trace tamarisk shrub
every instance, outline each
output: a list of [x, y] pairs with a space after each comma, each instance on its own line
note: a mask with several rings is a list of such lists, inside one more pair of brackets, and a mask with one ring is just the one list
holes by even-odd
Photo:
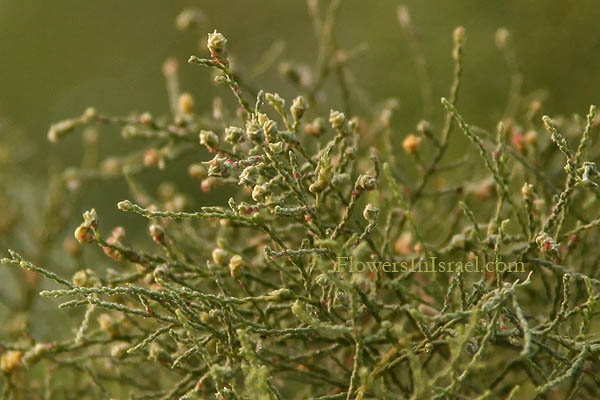
[[[308, 4], [320, 30], [318, 62], [314, 71], [285, 63], [280, 70], [300, 93], [290, 100], [271, 90], [254, 91], [230, 64], [227, 37], [216, 30], [208, 35], [206, 56], [191, 56], [188, 63], [215, 71], [215, 83], [230, 88], [238, 107], [229, 113], [219, 98], [210, 113], [200, 111], [191, 94], [178, 92], [178, 64], [170, 59], [163, 67], [172, 107], [170, 118], [143, 113], [116, 118], [90, 108], [81, 116], [52, 125], [47, 136], [53, 143], [85, 126], [120, 125], [124, 140], [141, 139], [139, 152], [66, 170], [61, 179], [74, 192], [87, 180], [125, 178], [132, 192], [116, 205], [121, 212], [137, 215], [149, 240], [145, 250], [130, 241], [123, 228], [104, 225], [100, 214], [90, 209], [73, 233], [80, 246], [98, 245], [99, 267], [84, 266], [67, 278], [11, 249], [2, 262], [44, 276], [60, 287], [41, 291], [41, 296], [61, 299], [60, 309], [83, 309], [83, 317], [72, 336], [44, 344], [33, 337], [3, 342], [0, 367], [4, 377], [4, 398], [116, 398], [145, 399], [320, 399], [597, 398], [600, 394], [600, 355], [597, 228], [600, 224], [596, 134], [596, 109], [592, 105], [586, 117], [556, 118], [541, 115], [541, 100], [522, 95], [516, 70], [505, 115], [494, 130], [469, 124], [461, 113], [459, 101], [466, 33], [461, 26], [454, 31], [449, 57], [455, 66], [449, 93], [436, 107], [420, 46], [415, 46], [425, 119], [413, 128], [393, 120], [398, 101], [387, 100], [368, 112], [354, 112], [354, 84], [348, 79], [352, 55], [339, 49], [332, 38], [339, 1], [333, 0], [323, 17], [313, 1]], [[170, 184], [162, 184], [155, 195], [136, 179], [145, 168], [155, 174], [184, 155], [196, 154], [205, 148], [209, 159], [197, 159], [181, 172], [206, 192], [192, 208], [187, 195]], [[323, 83], [332, 78], [340, 83], [340, 107], [330, 110], [323, 104]], [[502, 28], [496, 37], [498, 48], [513, 61], [510, 32]], [[416, 39], [408, 9], [400, 7], [398, 17], [411, 42]], [[210, 195], [220, 185], [237, 189], [224, 205]], [[189, 10], [177, 19], [178, 28], [194, 24], [202, 15]], [[71, 237], [66, 248], [75, 258], [80, 250]], [[37, 284], [29, 284], [28, 293], [40, 291]], [[520, 263], [521, 269], [506, 269], [510, 263]], [[66, 320], [65, 310], [52, 317]]]

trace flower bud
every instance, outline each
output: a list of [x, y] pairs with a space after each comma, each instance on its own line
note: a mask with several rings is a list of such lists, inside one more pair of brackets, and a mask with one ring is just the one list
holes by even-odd
[[208, 192], [212, 190], [212, 188], [216, 186], [219, 182], [217, 178], [213, 177], [206, 177], [201, 183], [201, 188], [203, 192]]
[[188, 168], [188, 173], [192, 178], [197, 179], [201, 181], [207, 177], [208, 175], [206, 168], [203, 165], [199, 164], [191, 164]]
[[214, 30], [214, 32], [208, 34], [207, 47], [211, 54], [211, 56], [220, 58], [222, 56], [226, 53], [226, 47], [227, 39], [220, 33]]
[[125, 342], [118, 342], [113, 345], [110, 350], [110, 353], [113, 358], [122, 359], [127, 354], [127, 350], [132, 346], [129, 343]]
[[165, 236], [164, 229], [159, 225], [155, 224], [151, 224], [149, 227], [149, 232], [154, 242], [158, 244], [163, 244], [165, 241]]
[[199, 135], [199, 140], [202, 145], [206, 146], [209, 151], [214, 152], [217, 147], [219, 143], [219, 137], [212, 131], [208, 131], [202, 130]]
[[330, 164], [329, 166], [324, 166], [320, 168], [318, 174], [317, 179], [314, 183], [309, 186], [309, 191], [312, 193], [317, 193], [322, 191], [330, 184], [331, 180], [331, 172], [332, 168]]
[[232, 144], [236, 144], [243, 141], [244, 139], [244, 132], [242, 128], [232, 126], [225, 129], [225, 141]]
[[[119, 226], [114, 228], [112, 232], [110, 237], [105, 241], [112, 245], [120, 245], [121, 240], [125, 237], [125, 229]], [[120, 251], [115, 249], [108, 246], [103, 246], [104, 253], [115, 260], [120, 261], [124, 258]]]
[[[64, 120], [55, 124], [51, 126], [50, 131], [54, 131], [54, 133], [49, 132], [48, 136], [51, 141], [58, 139], [58, 135], [69, 132], [74, 128], [84, 123], [86, 123], [96, 116], [96, 111], [93, 107], [88, 107], [81, 116], [72, 119]], [[53, 138], [50, 137], [53, 136]]]
[[217, 84], [221, 84], [223, 85], [228, 84], [229, 80], [228, 79], [225, 75], [216, 75], [214, 78], [214, 82]]
[[84, 212], [83, 217], [84, 221], [76, 230], [74, 234], [75, 238], [81, 243], [90, 242], [95, 238], [94, 231], [98, 226], [98, 222], [97, 215], [95, 209]]
[[57, 142], [60, 136], [73, 130], [77, 125], [77, 120], [68, 119], [70, 120], [65, 120], [52, 125], [47, 133], [47, 137], [50, 142], [55, 143]]
[[514, 129], [511, 133], [511, 143], [516, 150], [520, 153], [522, 154], [526, 154], [527, 150], [525, 146], [525, 137], [521, 130], [519, 129]]
[[305, 112], [308, 107], [308, 105], [305, 100], [303, 96], [297, 96], [293, 101], [290, 110], [295, 121], [297, 121], [301, 119]]
[[339, 130], [339, 129], [343, 128], [344, 124], [346, 120], [346, 116], [341, 112], [333, 110], [330, 111], [329, 122], [331, 123], [332, 127]]
[[203, 24], [206, 20], [206, 17], [203, 12], [199, 10], [194, 8], [190, 8], [182, 11], [176, 18], [176, 23], [175, 21], [176, 28], [183, 31], [189, 29], [194, 26], [198, 26]]
[[325, 130], [325, 123], [323, 119], [319, 117], [319, 118], [314, 119], [311, 123], [306, 125], [304, 129], [305, 133], [315, 136], [321, 135]]
[[143, 112], [139, 117], [139, 122], [144, 125], [149, 126], [151, 126], [153, 123], [153, 119], [152, 114], [148, 112]]
[[508, 42], [510, 36], [510, 32], [506, 28], [502, 27], [497, 30], [495, 36], [495, 40], [497, 47], [501, 48], [505, 48]]
[[255, 185], [252, 192], [252, 199], [257, 202], [259, 202], [263, 201], [268, 191], [264, 185]]
[[431, 123], [425, 120], [420, 120], [416, 128], [418, 132], [424, 134], [424, 135], [431, 134], [432, 132], [432, 130]]
[[102, 162], [101, 167], [101, 171], [106, 174], [109, 175], [116, 175], [120, 173], [121, 171], [121, 164], [119, 160], [117, 158], [113, 157], [108, 157]]
[[98, 214], [96, 214], [96, 210], [97, 209], [93, 208], [92, 209], [83, 213], [83, 220], [86, 225], [89, 226], [96, 228], [98, 225]]
[[239, 279], [241, 277], [243, 268], [245, 264], [244, 260], [243, 259], [240, 255], [235, 255], [233, 256], [232, 256], [229, 262], [229, 266], [231, 277], [235, 279]]
[[351, 131], [355, 133], [359, 133], [358, 130], [361, 123], [361, 121], [359, 117], [352, 117], [348, 122], [348, 127]]
[[214, 263], [219, 266], [223, 267], [227, 265], [229, 261], [229, 254], [226, 250], [218, 248], [215, 248], [212, 252], [212, 258]]
[[383, 126], [388, 127], [391, 125], [392, 111], [392, 109], [388, 108], [384, 108], [386, 109], [383, 109], [379, 117], [379, 120]]
[[91, 242], [94, 238], [95, 237], [93, 232], [89, 227], [84, 225], [85, 224], [82, 224], [75, 230], [74, 235], [75, 237], [79, 243], [84, 243]]
[[410, 28], [411, 22], [410, 15], [407, 7], [405, 6], [398, 6], [397, 11], [397, 18], [400, 25], [403, 29], [406, 29]]
[[7, 350], [0, 358], [0, 369], [3, 373], [8, 374], [12, 372], [18, 368], [21, 364], [21, 360], [22, 352], [18, 350]]
[[239, 213], [243, 215], [248, 215], [254, 212], [255, 211], [255, 207], [254, 207], [249, 204], [245, 202], [240, 202], [242, 203], [238, 204], [236, 208], [238, 212]]
[[193, 114], [194, 110], [194, 101], [192, 96], [188, 93], [182, 93], [179, 97], [178, 102], [178, 106], [180, 114], [189, 115]]
[[144, 152], [143, 161], [144, 166], [148, 167], [152, 167], [164, 165], [164, 161], [161, 154], [157, 149], [151, 148], [152, 149], [148, 149]]
[[124, 201], [120, 201], [117, 205], [118, 209], [122, 211], [129, 211], [132, 209], [133, 205], [130, 200], [122, 200]]
[[530, 201], [532, 200], [534, 195], [533, 190], [533, 186], [532, 184], [524, 183], [524, 184], [521, 190], [522, 195], [525, 200]]
[[81, 117], [82, 122], [86, 123], [87, 122], [91, 121], [96, 115], [97, 114], [96, 109], [92, 107], [88, 107], [84, 112], [84, 113]]
[[267, 140], [267, 142], [271, 142], [277, 140], [277, 136], [278, 128], [277, 123], [274, 121], [269, 119], [265, 121], [262, 125], [265, 136]]
[[246, 133], [249, 139], [253, 142], [257, 144], [264, 142], [264, 132], [261, 126], [257, 121], [253, 119], [254, 120], [249, 120], [246, 124]]
[[250, 165], [243, 170], [239, 176], [239, 184], [242, 185], [255, 185], [259, 176], [259, 172], [257, 168], [255, 166], [251, 165]]
[[162, 71], [164, 76], [168, 78], [172, 77], [176, 74], [179, 67], [179, 65], [178, 61], [174, 58], [170, 58], [166, 59], [162, 66]]
[[274, 108], [279, 109], [283, 109], [285, 106], [285, 100], [277, 93], [266, 93], [265, 96], [266, 99]]
[[465, 30], [464, 27], [460, 26], [455, 29], [453, 33], [454, 45], [453, 52], [452, 56], [455, 61], [459, 61], [461, 56], [461, 50], [464, 43], [465, 34]]
[[525, 140], [529, 145], [533, 146], [536, 144], [537, 140], [537, 132], [534, 130], [530, 130], [525, 133]]
[[376, 180], [373, 176], [365, 174], [363, 174], [358, 177], [356, 182], [357, 188], [362, 189], [360, 190], [370, 191], [374, 189], [375, 189], [376, 184]]
[[547, 233], [543, 232], [537, 236], [535, 240], [539, 248], [542, 253], [548, 253], [552, 251], [557, 251], [558, 249], [558, 245], [555, 240], [550, 237]]
[[284, 147], [284, 143], [282, 142], [278, 142], [274, 143], [270, 143], [269, 146], [270, 151], [276, 154], [279, 154], [283, 152]]
[[268, 295], [271, 299], [273, 301], [285, 301], [290, 300], [294, 298], [294, 293], [289, 289], [285, 288], [281, 288], [270, 292]]
[[416, 154], [419, 148], [422, 138], [415, 135], [411, 133], [403, 140], [402, 144], [403, 148], [407, 153], [412, 154]]
[[208, 176], [225, 177], [229, 176], [232, 165], [231, 164], [226, 157], [222, 157], [217, 154], [213, 159], [208, 162], [202, 163], [209, 166], [208, 171]]
[[374, 222], [377, 218], [379, 211], [379, 209], [369, 202], [365, 207], [363, 212], [363, 216], [366, 220], [370, 222]]
[[128, 139], [135, 138], [139, 133], [139, 131], [137, 127], [133, 125], [125, 125], [121, 130], [121, 135], [124, 139]]
[[263, 126], [266, 122], [270, 120], [270, 119], [267, 114], [259, 112], [256, 115], [256, 119], [261, 126]]
[[465, 28], [462, 26], [457, 26], [453, 32], [453, 37], [454, 43], [460, 45], [464, 42], [465, 32]]

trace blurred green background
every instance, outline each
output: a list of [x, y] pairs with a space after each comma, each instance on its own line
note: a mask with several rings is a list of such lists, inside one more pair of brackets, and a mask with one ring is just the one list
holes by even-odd
[[[49, 124], [63, 118], [80, 114], [88, 104], [103, 112], [121, 114], [133, 109], [161, 113], [168, 109], [160, 67], [166, 57], [173, 56], [182, 62], [182, 87], [195, 95], [200, 109], [207, 107], [214, 94], [224, 90], [211, 85], [207, 71], [184, 63], [188, 56], [199, 52], [199, 39], [204, 40], [205, 34], [176, 31], [174, 17], [185, 7], [198, 7], [208, 16], [205, 32], [218, 27], [229, 39], [229, 46], [239, 65], [251, 67], [274, 41], [281, 39], [288, 43], [282, 58], [311, 63], [315, 51], [312, 28], [304, 1], [261, 0], [253, 1], [154, 1], [0, 0], [0, 112], [38, 142], [48, 156], [74, 156], [70, 144], [51, 146], [44, 140]], [[459, 24], [466, 26], [468, 37], [464, 86], [460, 102], [467, 116], [483, 123], [493, 120], [503, 108], [509, 78], [502, 57], [494, 45], [494, 31], [504, 25], [512, 32], [520, 65], [525, 77], [524, 93], [540, 88], [547, 89], [550, 95], [543, 110], [548, 114], [585, 112], [588, 105], [596, 100], [600, 87], [600, 28], [600, 5], [597, 1], [533, 0], [486, 1], [462, 0], [458, 1], [406, 1], [415, 24], [421, 35], [436, 98], [446, 93], [451, 73], [450, 46], [452, 29]], [[369, 43], [369, 51], [352, 66], [361, 83], [374, 98], [397, 97], [401, 100], [400, 114], [409, 118], [396, 118], [408, 125], [399, 129], [411, 130], [413, 122], [419, 119], [419, 93], [415, 83], [415, 71], [408, 43], [396, 20], [397, 1], [385, 0], [369, 1], [345, 0], [336, 35], [341, 46], [348, 48], [362, 42]], [[276, 74], [268, 73], [257, 79], [264, 88], [294, 93]]]

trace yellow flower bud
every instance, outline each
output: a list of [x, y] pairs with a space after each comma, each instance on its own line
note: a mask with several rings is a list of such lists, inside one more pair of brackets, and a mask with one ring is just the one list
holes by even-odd
[[371, 222], [375, 221], [379, 212], [379, 209], [372, 204], [370, 203], [365, 206], [363, 213], [363, 217], [368, 221]]
[[179, 112], [185, 115], [189, 115], [193, 114], [194, 110], [194, 100], [190, 93], [182, 93], [179, 97], [178, 102]]
[[346, 120], [346, 116], [341, 112], [333, 110], [331, 110], [329, 118], [329, 122], [331, 123], [332, 127], [336, 129], [340, 129], [343, 127]]
[[219, 143], [219, 137], [212, 131], [206, 131], [204, 130], [200, 132], [199, 137], [200, 144], [205, 145], [209, 151], [214, 151], [218, 145]]
[[140, 123], [141, 123], [148, 126], [152, 125], [153, 121], [153, 117], [151, 113], [147, 112], [143, 112], [139, 117], [139, 119]]
[[296, 121], [300, 120], [304, 114], [304, 113], [308, 107], [308, 105], [305, 99], [301, 96], [297, 96], [293, 101], [292, 105], [290, 109], [293, 117]]
[[243, 259], [240, 255], [235, 255], [230, 259], [229, 263], [230, 273], [233, 279], [238, 279], [241, 277], [243, 266], [244, 268], [245, 263]]
[[229, 253], [225, 250], [219, 248], [215, 248], [212, 252], [212, 256], [213, 262], [219, 266], [223, 266], [222, 267], [226, 266], [229, 260]]
[[507, 28], [502, 27], [504, 28], [500, 28], [496, 31], [495, 38], [496, 45], [500, 48], [505, 48], [508, 42], [509, 36], [510, 38], [510, 33]]
[[207, 47], [213, 57], [219, 57], [225, 54], [226, 50], [226, 46], [227, 40], [223, 35], [215, 30], [213, 33], [209, 33], [208, 36]]
[[419, 148], [422, 138], [415, 135], [411, 133], [404, 139], [402, 144], [403, 148], [407, 153], [412, 154], [416, 154]]
[[76, 238], [79, 243], [84, 243], [92, 241], [94, 239], [94, 235], [91, 229], [83, 224], [82, 224], [75, 230], [74, 235], [75, 239]]
[[18, 350], [9, 350], [4, 353], [0, 358], [0, 369], [3, 373], [7, 374], [12, 372], [21, 365], [21, 360], [22, 352]]
[[263, 201], [265, 197], [268, 192], [266, 188], [262, 185], [256, 185], [253, 190], [252, 193], [252, 199], [257, 202], [259, 202]]

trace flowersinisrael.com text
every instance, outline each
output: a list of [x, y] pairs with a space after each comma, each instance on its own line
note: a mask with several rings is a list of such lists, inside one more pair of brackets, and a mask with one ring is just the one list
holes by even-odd
[[334, 272], [348, 272], [353, 273], [372, 272], [401, 273], [410, 271], [415, 272], [436, 273], [481, 272], [525, 272], [525, 263], [512, 261], [513, 262], [492, 261], [482, 262], [476, 257], [470, 261], [440, 261], [438, 257], [418, 258], [413, 258], [401, 261], [362, 261], [358, 260], [353, 257], [346, 257], [338, 256]]

